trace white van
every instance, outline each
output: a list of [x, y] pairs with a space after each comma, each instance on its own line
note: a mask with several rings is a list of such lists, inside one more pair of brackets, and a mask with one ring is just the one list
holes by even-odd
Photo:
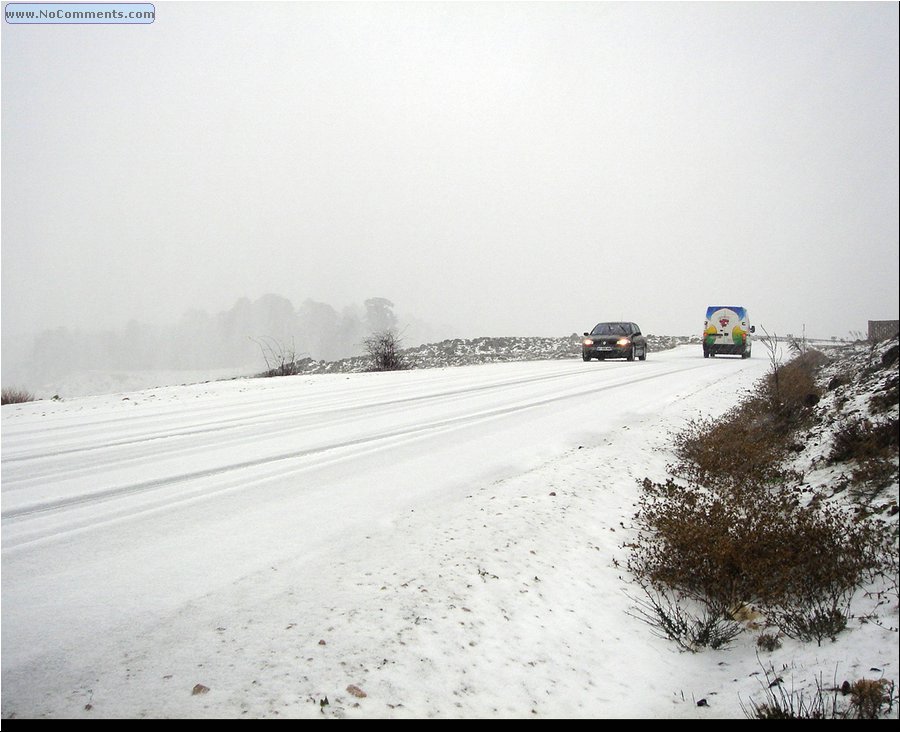
[[755, 326], [750, 325], [746, 308], [737, 306], [711, 306], [707, 308], [703, 337], [703, 358], [719, 355], [739, 355], [743, 358], [749, 358], [751, 354], [751, 334], [755, 332]]

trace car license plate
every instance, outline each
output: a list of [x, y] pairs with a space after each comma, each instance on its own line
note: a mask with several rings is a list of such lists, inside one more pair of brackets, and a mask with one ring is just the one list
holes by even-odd
[[613, 350], [613, 348], [609, 346], [602, 346], [598, 348], [598, 350], [603, 351], [609, 351]]

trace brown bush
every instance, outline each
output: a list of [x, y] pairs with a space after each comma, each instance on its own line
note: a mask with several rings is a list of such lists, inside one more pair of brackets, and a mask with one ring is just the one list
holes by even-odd
[[830, 464], [855, 460], [868, 460], [879, 457], [889, 459], [896, 455], [900, 444], [900, 426], [897, 419], [882, 419], [874, 421], [857, 417], [847, 421], [835, 432], [831, 450], [827, 458]]
[[[672, 468], [673, 474], [690, 482], [710, 487], [735, 488], [742, 486], [779, 485], [796, 481], [802, 476], [781, 466], [790, 446], [789, 436], [812, 417], [812, 409], [822, 394], [815, 381], [817, 371], [826, 359], [819, 351], [807, 351], [766, 376], [758, 386], [758, 391], [721, 417], [694, 420], [673, 437], [674, 452], [678, 461]], [[723, 445], [730, 447], [723, 455]]]
[[883, 711], [890, 712], [894, 702], [894, 683], [884, 678], [876, 680], [860, 679], [851, 685], [851, 709], [855, 712], [855, 716], [860, 719], [879, 719]]
[[817, 403], [822, 393], [816, 382], [816, 376], [821, 366], [828, 362], [827, 357], [819, 351], [808, 350], [785, 364], [776, 367], [763, 379], [759, 391], [759, 398], [765, 401], [779, 431], [783, 434], [805, 422], [810, 415], [810, 408]]
[[[629, 546], [628, 568], [647, 598], [639, 602], [643, 617], [684, 647], [693, 647], [705, 638], [719, 642], [732, 630], [720, 620], [729, 617], [728, 609], [752, 602], [758, 606], [765, 619], [790, 637], [819, 642], [834, 637], [846, 627], [851, 596], [859, 586], [876, 575], [892, 577], [891, 559], [897, 551], [888, 527], [863, 513], [854, 516], [842, 508], [817, 500], [802, 503], [801, 475], [784, 467], [798, 430], [812, 422], [820, 392], [815, 378], [826, 357], [815, 351], [806, 351], [782, 367], [776, 361], [772, 371], [744, 401], [718, 419], [697, 419], [673, 437], [676, 464], [668, 467], [671, 477], [663, 484], [644, 479], [635, 520], [638, 536]], [[872, 466], [871, 456], [879, 450], [896, 456], [897, 421], [848, 422], [835, 440], [834, 460], [867, 454], [869, 462], [857, 462], [883, 483], [885, 465]], [[684, 614], [684, 602], [706, 608], [705, 614]]]
[[[774, 419], [758, 400], [752, 400], [717, 419], [699, 419], [691, 421], [682, 431], [673, 436], [673, 445], [677, 463], [670, 468], [673, 474], [690, 482], [711, 487], [734, 488], [749, 485], [775, 485], [796, 481], [800, 476], [796, 473], [782, 468], [781, 464], [788, 448], [788, 443]], [[729, 448], [723, 452], [723, 445]]]
[[777, 635], [769, 633], [762, 633], [757, 637], [756, 646], [764, 651], [773, 652], [783, 646], [780, 638]]
[[0, 404], [4, 405], [9, 404], [30, 402], [36, 400], [33, 394], [24, 389], [13, 387], [3, 387], [0, 393]]
[[628, 568], [640, 585], [671, 590], [719, 609], [755, 602], [767, 617], [777, 618], [785, 634], [806, 640], [832, 637], [846, 625], [846, 603], [855, 588], [867, 577], [882, 568], [883, 537], [878, 523], [854, 520], [827, 504], [801, 506], [792, 490], [745, 486], [720, 492], [696, 485], [683, 486], [670, 479], [663, 484], [645, 480], [635, 520], [639, 533], [628, 560]]

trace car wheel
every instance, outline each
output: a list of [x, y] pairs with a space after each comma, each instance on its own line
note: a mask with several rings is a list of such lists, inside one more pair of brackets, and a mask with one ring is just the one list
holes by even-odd
[[583, 361], [588, 362], [591, 360], [591, 359], [590, 355], [583, 354]]
[[639, 358], [639, 360], [644, 361], [646, 360], [647, 356], [647, 346], [645, 345], [643, 349]]
[[632, 346], [627, 356], [627, 360], [630, 362], [635, 360], [635, 353], [636, 347]]

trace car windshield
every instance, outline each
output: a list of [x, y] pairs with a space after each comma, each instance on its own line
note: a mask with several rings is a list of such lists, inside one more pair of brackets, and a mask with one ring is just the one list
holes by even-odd
[[628, 335], [628, 331], [624, 323], [598, 323], [592, 331], [592, 335]]

